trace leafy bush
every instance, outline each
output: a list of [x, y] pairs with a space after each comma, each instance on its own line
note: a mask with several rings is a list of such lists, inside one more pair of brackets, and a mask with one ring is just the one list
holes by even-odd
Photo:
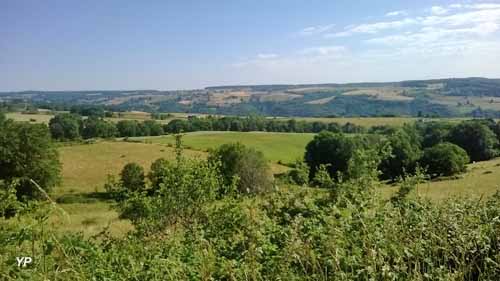
[[242, 193], [259, 193], [268, 191], [272, 188], [273, 182], [273, 177], [271, 173], [267, 162], [262, 153], [252, 148], [248, 148], [238, 142], [233, 144], [225, 144], [210, 152], [209, 161], [214, 162], [220, 161], [221, 165], [220, 169], [226, 185], [230, 185], [234, 181], [235, 177], [238, 179], [238, 190]]
[[297, 161], [296, 161], [293, 168], [289, 171], [287, 176], [291, 183], [298, 185], [307, 185], [309, 181], [309, 166], [304, 162], [299, 160]]
[[127, 163], [123, 168], [120, 174], [121, 178], [121, 183], [124, 189], [131, 191], [141, 191], [145, 189], [145, 179], [144, 170], [141, 166], [136, 163]]
[[162, 176], [158, 178], [158, 183], [159, 188], [152, 193], [135, 193], [129, 194], [125, 200], [121, 202], [119, 208], [123, 217], [131, 219], [136, 225], [148, 228], [161, 228], [173, 222], [179, 222], [197, 220], [203, 212], [203, 208], [206, 203], [211, 202], [216, 198], [218, 194], [227, 193], [231, 188], [224, 185], [224, 181], [219, 172], [219, 163], [202, 160], [192, 160], [183, 158], [175, 162], [164, 161], [158, 162], [161, 166]]
[[316, 172], [312, 181], [313, 186], [324, 188], [332, 188], [334, 183], [330, 176], [329, 172], [328, 171], [328, 165], [321, 164]]
[[430, 175], [445, 176], [449, 176], [464, 172], [466, 171], [466, 165], [470, 161], [466, 151], [454, 144], [448, 143], [442, 143], [434, 146], [430, 148], [425, 149], [421, 162], [422, 167], [426, 167], [428, 172]]
[[164, 158], [159, 158], [152, 163], [150, 168], [150, 172], [148, 174], [148, 178], [151, 183], [151, 187], [154, 191], [160, 188], [160, 183], [162, 182], [163, 178], [167, 176], [168, 171], [166, 168], [168, 164], [168, 161]]

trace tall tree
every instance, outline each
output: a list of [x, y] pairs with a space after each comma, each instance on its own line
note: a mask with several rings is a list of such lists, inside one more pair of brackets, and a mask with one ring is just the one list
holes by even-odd
[[468, 154], [471, 161], [481, 161], [488, 160], [498, 155], [497, 149], [499, 142], [496, 136], [488, 126], [479, 122], [468, 121], [464, 121], [453, 128], [450, 132], [448, 137], [448, 141], [462, 147]]
[[51, 134], [54, 139], [61, 140], [73, 140], [77, 139], [81, 137], [80, 129], [82, 124], [82, 119], [80, 115], [66, 113], [62, 113], [55, 116], [49, 122], [49, 126]]
[[47, 191], [59, 183], [61, 166], [57, 149], [53, 144], [47, 126], [42, 124], [31, 124], [23, 122], [14, 122], [10, 120], [0, 123], [0, 179], [10, 182], [18, 179], [17, 193], [18, 197], [26, 196], [30, 198], [36, 197], [39, 193], [37, 189], [30, 180], [33, 180], [38, 183], [41, 187]]
[[407, 128], [399, 130], [391, 136], [389, 138], [389, 144], [391, 148], [391, 153], [384, 159], [380, 162], [380, 169], [382, 172], [382, 177], [386, 179], [395, 179], [406, 174], [406, 173], [411, 174], [415, 171], [417, 163], [421, 156], [421, 147], [417, 137], [411, 129]]
[[326, 165], [328, 172], [332, 178], [337, 178], [339, 172], [345, 175], [349, 167], [349, 161], [352, 157], [355, 150], [360, 149], [366, 146], [364, 142], [360, 137], [354, 136], [347, 136], [343, 134], [337, 134], [324, 131], [315, 136], [313, 140], [306, 145], [305, 162], [310, 166], [310, 179], [312, 180], [321, 165]]

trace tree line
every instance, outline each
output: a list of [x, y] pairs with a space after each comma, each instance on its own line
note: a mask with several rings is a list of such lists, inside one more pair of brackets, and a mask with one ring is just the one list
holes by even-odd
[[91, 116], [87, 118], [83, 118], [81, 115], [69, 113], [63, 113], [57, 115], [49, 121], [49, 126], [52, 137], [57, 140], [68, 141], [80, 139], [124, 137], [151, 136], [158, 136], [165, 133], [161, 124], [153, 120], [147, 120], [140, 122], [136, 120], [121, 120], [116, 123], [108, 121], [101, 117]]
[[[136, 121], [138, 120], [121, 120], [115, 123], [105, 120], [101, 115], [92, 115], [85, 117], [76, 113], [63, 113], [57, 115], [49, 121], [49, 127], [52, 135], [55, 139], [64, 141], [71, 140], [95, 138], [127, 137], [148, 136], [157, 136], [169, 133], [174, 134], [184, 132], [207, 131], [238, 131], [242, 132], [255, 131], [280, 132], [309, 133], [317, 133], [323, 131], [351, 133], [374, 133], [392, 131], [390, 127], [379, 126], [368, 129], [364, 127], [349, 123], [342, 125], [334, 123], [298, 121], [294, 119], [286, 120], [270, 119], [262, 117], [218, 117], [210, 116], [201, 118], [192, 116], [187, 119], [175, 119], [164, 125], [154, 120]], [[155, 115], [155, 118], [164, 119], [164, 115]]]
[[[334, 181], [350, 177], [348, 172], [351, 167], [351, 161], [357, 150], [375, 149], [379, 154], [381, 159], [378, 169], [380, 173], [380, 178], [394, 181], [423, 170], [431, 177], [450, 176], [464, 172], [467, 164], [471, 162], [488, 160], [500, 155], [500, 124], [492, 120], [479, 119], [477, 120], [469, 120], [456, 124], [445, 122], [418, 122], [413, 125], [407, 125], [386, 136], [368, 135], [358, 135], [350, 136], [328, 132], [323, 132], [315, 136], [313, 140], [307, 145], [304, 161], [307, 165], [297, 165], [291, 176], [297, 183], [310, 182], [314, 185], [327, 185]], [[308, 175], [307, 179], [299, 178], [297, 181], [297, 174]]]
[[238, 131], [242, 132], [255, 131], [280, 132], [307, 133], [317, 133], [324, 131], [351, 133], [363, 133], [368, 132], [366, 128], [349, 122], [343, 125], [333, 122], [329, 123], [316, 121], [312, 122], [304, 121], [298, 121], [294, 119], [282, 120], [275, 118], [267, 118], [260, 116], [236, 117], [231, 116], [223, 117], [218, 117], [210, 116], [203, 118], [192, 116], [186, 120], [178, 119], [170, 121], [165, 127], [165, 132], [174, 133], [200, 131]]

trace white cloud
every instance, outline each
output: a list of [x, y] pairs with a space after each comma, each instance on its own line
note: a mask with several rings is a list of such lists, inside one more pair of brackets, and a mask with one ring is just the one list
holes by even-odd
[[[307, 82], [346, 82], [354, 80], [360, 81], [365, 80], [380, 81], [428, 78], [435, 76], [497, 76], [500, 71], [500, 33], [500, 4], [467, 2], [429, 8], [418, 16], [411, 16], [400, 14], [396, 11], [387, 13], [387, 17], [404, 16], [395, 20], [381, 20], [377, 22], [350, 25], [336, 31], [333, 26], [319, 26], [302, 29], [303, 35], [320, 34], [327, 38], [354, 36], [341, 45], [336, 44], [303, 48], [280, 56], [266, 56], [258, 55], [252, 59], [235, 65], [239, 67], [235, 74], [255, 73], [257, 82], [293, 81], [294, 83]], [[417, 14], [416, 10], [407, 14]], [[355, 35], [363, 35], [360, 39]]]
[[262, 54], [258, 54], [257, 57], [259, 59], [273, 59], [278, 57], [278, 55], [276, 54], [270, 53], [266, 54], [260, 53]]
[[323, 25], [313, 26], [307, 27], [299, 31], [298, 34], [302, 36], [307, 36], [321, 34], [326, 32], [329, 31], [335, 27], [335, 25], [334, 24], [331, 24], [327, 25]]
[[472, 4], [466, 5], [467, 8], [478, 9], [500, 9], [500, 4], [498, 3], [480, 3], [476, 4]]
[[454, 9], [459, 9], [465, 6], [461, 5], [463, 4], [458, 3], [457, 4], [453, 4], [449, 5], [449, 8]]
[[311, 56], [341, 57], [347, 52], [347, 50], [345, 46], [321, 46], [317, 47], [312, 47], [304, 49], [299, 52], [299, 54]]
[[404, 10], [397, 10], [399, 11], [394, 11], [386, 13], [385, 17], [386, 16], [387, 17], [404, 16], [408, 15], [408, 12]]
[[356, 34], [375, 34], [382, 31], [386, 30], [402, 28], [406, 26], [412, 25], [418, 22], [414, 19], [410, 18], [406, 18], [401, 20], [395, 21], [380, 22], [367, 24], [362, 24], [349, 27], [346, 28], [345, 31], [325, 35], [326, 38], [344, 37]]
[[432, 7], [431, 8], [431, 13], [434, 15], [443, 15], [448, 13], [449, 11], [449, 10], [440, 6], [434, 6]]

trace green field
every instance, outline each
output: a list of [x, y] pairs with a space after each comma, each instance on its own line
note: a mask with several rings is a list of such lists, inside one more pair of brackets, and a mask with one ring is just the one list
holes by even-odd
[[[123, 166], [129, 162], [136, 162], [140, 164], [147, 170], [154, 159], [162, 157], [172, 160], [175, 154], [172, 145], [174, 141], [172, 135], [152, 138], [141, 138], [145, 143], [118, 141], [103, 141], [92, 144], [82, 144], [59, 147], [61, 153], [63, 184], [59, 187], [55, 188], [51, 196], [59, 202], [59, 206], [68, 213], [68, 217], [55, 216], [50, 220], [54, 228], [64, 230], [81, 231], [87, 235], [93, 235], [108, 226], [111, 233], [118, 235], [124, 234], [132, 227], [127, 221], [119, 219], [116, 212], [111, 209], [112, 202], [101, 198], [105, 181], [108, 174], [118, 175]], [[190, 157], [205, 157], [206, 153], [202, 151], [219, 145], [223, 143], [239, 141], [258, 150], [262, 151], [267, 158], [274, 162], [280, 161], [291, 162], [303, 156], [305, 146], [314, 134], [262, 133], [209, 132], [211, 133], [192, 133], [184, 135], [184, 144], [194, 149], [185, 149], [185, 156]], [[468, 172], [456, 179], [429, 182], [420, 184], [416, 192], [420, 195], [437, 201], [454, 196], [478, 197], [491, 195], [499, 188], [500, 178], [500, 158], [489, 161], [470, 164]], [[395, 186], [384, 186], [380, 191], [384, 197], [388, 197], [399, 187]], [[281, 172], [287, 168], [274, 163], [272, 167], [274, 172]]]
[[43, 123], [48, 124], [53, 115], [49, 114], [27, 114], [16, 112], [14, 113], [6, 113], [6, 117], [13, 120], [18, 121], [28, 122], [35, 123]]
[[[183, 143], [187, 148], [204, 151], [214, 148], [226, 143], [230, 143], [239, 142], [247, 146], [263, 152], [267, 159], [272, 162], [292, 163], [297, 159], [303, 157], [306, 144], [313, 138], [314, 134], [310, 133], [279, 133], [257, 132], [195, 132], [193, 133], [188, 133], [183, 136]], [[149, 143], [175, 145], [175, 140], [174, 136], [170, 135], [169, 136], [151, 137], [129, 138], [135, 140], [141, 140]]]
[[[136, 162], [142, 165], [147, 171], [152, 162], [161, 157], [169, 159], [174, 159], [174, 149], [159, 145], [121, 142], [103, 141], [93, 144], [84, 144], [65, 146], [60, 147], [60, 157], [63, 165], [62, 174], [62, 185], [54, 189], [51, 195], [67, 213], [68, 217], [55, 216], [50, 219], [52, 224], [56, 229], [66, 230], [81, 231], [88, 235], [94, 235], [108, 225], [112, 234], [119, 235], [123, 234], [132, 227], [127, 221], [119, 220], [116, 212], [111, 209], [111, 202], [102, 198], [103, 186], [108, 175], [118, 175], [123, 166], [130, 162]], [[184, 154], [188, 157], [203, 157], [203, 153], [186, 150]]]

